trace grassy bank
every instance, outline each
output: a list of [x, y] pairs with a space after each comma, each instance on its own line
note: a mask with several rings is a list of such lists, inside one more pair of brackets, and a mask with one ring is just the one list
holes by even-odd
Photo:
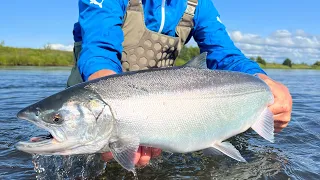
[[318, 66], [312, 65], [312, 66], [305, 64], [293, 64], [292, 67], [287, 66], [285, 65], [274, 63], [266, 63], [266, 65], [260, 64], [259, 62], [259, 66], [264, 69], [315, 69], [320, 70], [320, 66]]
[[0, 66], [68, 66], [73, 64], [73, 57], [72, 52], [61, 51], [57, 50], [45, 49], [41, 49], [21, 48], [17, 48], [2, 46], [0, 46]]
[[[286, 66], [281, 64], [273, 63], [266, 63], [266, 65], [265, 65], [258, 63], [261, 68], [264, 69], [313, 69], [320, 70], [320, 66], [318, 66], [312, 65], [312, 66], [305, 64], [293, 64], [292, 67]], [[186, 63], [187, 61], [184, 60], [180, 58], [179, 57], [176, 61], [176, 65], [179, 66], [180, 66]]]
[[[69, 66], [73, 65], [73, 53], [71, 52], [55, 50], [51, 50], [50, 48], [42, 49], [21, 48], [17, 48], [4, 46], [4, 44], [0, 44], [0, 66]], [[266, 63], [261, 57], [259, 61], [252, 59], [258, 62], [262, 61], [266, 65], [259, 63], [261, 68], [266, 69], [316, 69], [320, 70], [320, 61], [311, 66], [304, 63], [300, 64], [292, 64], [291, 67], [285, 65], [274, 63]], [[199, 48], [195, 47], [184, 47], [176, 61], [176, 65], [180, 66], [186, 63], [186, 62], [199, 54]]]

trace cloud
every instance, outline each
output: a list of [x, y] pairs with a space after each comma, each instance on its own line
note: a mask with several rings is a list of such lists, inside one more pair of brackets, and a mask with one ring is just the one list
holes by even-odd
[[278, 30], [268, 35], [270, 36], [263, 37], [256, 34], [244, 33], [237, 31], [230, 32], [229, 34], [231, 38], [235, 43], [235, 44], [246, 56], [251, 57], [261, 56], [268, 62], [275, 62], [282, 63], [285, 58], [290, 58], [293, 62], [298, 63], [304, 62], [310, 64], [320, 60], [320, 36], [312, 35], [308, 34], [302, 30], [296, 30], [295, 32], [291, 32], [287, 30]]
[[69, 45], [57, 44], [47, 44], [48, 45], [45, 45], [51, 49], [57, 50], [68, 51], [73, 51], [73, 45]]
[[[263, 37], [257, 34], [247, 33], [242, 33], [241, 31], [237, 31], [229, 32], [230, 37], [234, 42], [237, 47], [248, 57], [255, 57], [260, 56], [264, 58], [268, 62], [273, 62], [282, 63], [285, 58], [289, 58], [295, 63], [303, 63], [312, 64], [317, 61], [320, 61], [320, 35], [311, 35], [300, 29], [293, 32], [286, 30], [278, 30], [272, 33], [268, 36]], [[73, 45], [53, 44], [49, 44], [51, 49], [69, 51], [73, 51]], [[193, 46], [197, 46], [193, 39], [187, 44]]]

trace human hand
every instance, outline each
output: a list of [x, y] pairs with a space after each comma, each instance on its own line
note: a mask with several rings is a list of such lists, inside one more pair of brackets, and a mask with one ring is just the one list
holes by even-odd
[[[135, 155], [134, 165], [135, 164], [141, 167], [147, 165], [151, 159], [157, 157], [161, 155], [161, 149], [156, 148], [152, 148], [143, 146], [140, 146], [137, 151]], [[112, 153], [111, 152], [107, 152], [102, 154], [102, 159], [107, 162], [113, 159]]]
[[267, 76], [263, 74], [258, 74], [258, 77], [264, 81], [270, 88], [270, 89], [274, 96], [274, 102], [273, 104], [269, 106], [269, 108], [274, 115], [273, 117], [274, 119], [274, 124], [275, 132], [277, 133], [287, 126], [291, 119], [292, 105], [292, 98], [288, 89], [285, 85], [282, 84], [273, 80]]

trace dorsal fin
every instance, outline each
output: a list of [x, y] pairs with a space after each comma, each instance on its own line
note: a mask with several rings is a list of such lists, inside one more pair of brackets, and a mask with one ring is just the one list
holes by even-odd
[[195, 57], [188, 62], [183, 66], [187, 67], [190, 67], [203, 69], [207, 69], [207, 61], [206, 63], [207, 52], [203, 52], [205, 53], [202, 53], [198, 56]]

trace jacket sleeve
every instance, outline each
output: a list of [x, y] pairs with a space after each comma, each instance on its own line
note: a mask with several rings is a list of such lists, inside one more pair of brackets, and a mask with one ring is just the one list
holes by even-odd
[[208, 54], [207, 58], [208, 68], [213, 69], [220, 69], [225, 70], [238, 71], [251, 74], [261, 73], [266, 74], [259, 66], [257, 63], [245, 57], [245, 55], [235, 46], [233, 42], [230, 38], [226, 30], [225, 26], [221, 23], [219, 14], [214, 6], [212, 0], [199, 0], [199, 3], [196, 9], [195, 16], [195, 26], [193, 32], [193, 36], [199, 47], [201, 52], [207, 52]]
[[124, 37], [121, 27], [122, 24], [126, 6], [123, 0], [97, 0], [97, 2], [103, 2], [100, 7], [98, 4], [90, 3], [90, 0], [79, 0], [79, 23], [81, 27], [82, 45], [82, 49], [78, 63], [78, 67], [84, 81], [87, 81], [88, 77], [92, 74], [100, 70], [105, 69], [112, 70], [117, 73], [121, 73], [122, 71], [120, 59], [121, 59], [122, 48], [122, 44]]

